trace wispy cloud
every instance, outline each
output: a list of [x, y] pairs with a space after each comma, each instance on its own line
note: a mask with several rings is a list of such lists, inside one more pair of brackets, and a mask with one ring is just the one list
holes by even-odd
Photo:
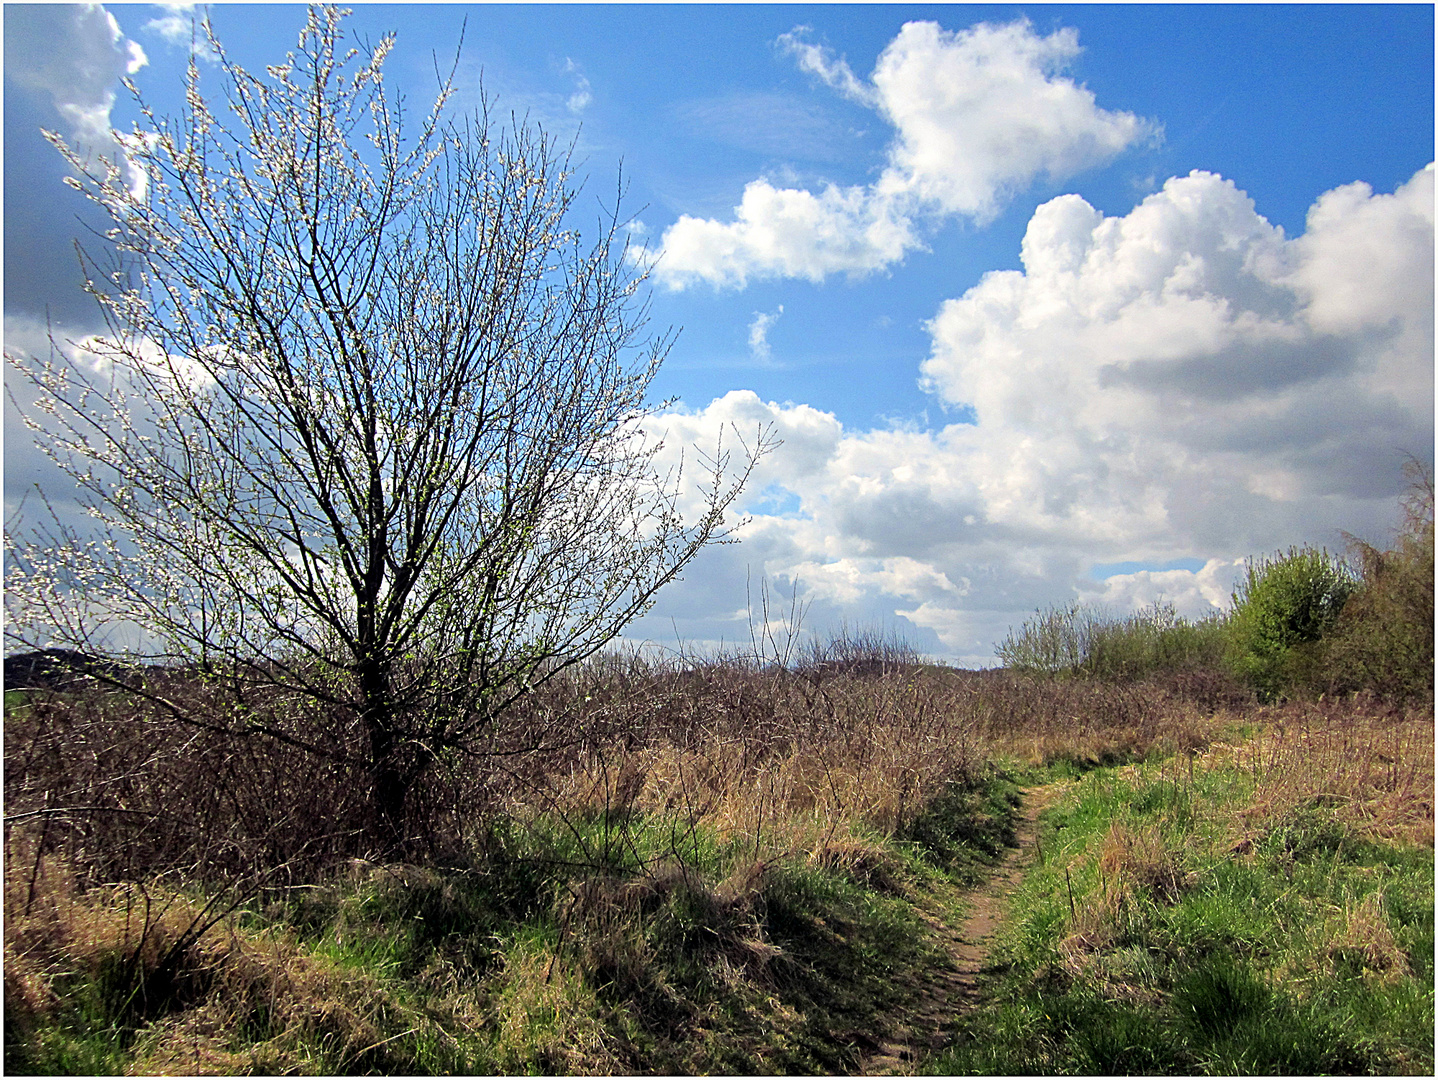
[[706, 140], [785, 160], [836, 162], [850, 160], [866, 132], [845, 125], [818, 102], [787, 92], [733, 90], [728, 93], [677, 102], [669, 110], [686, 131]]
[[575, 88], [566, 100], [566, 105], [570, 112], [576, 114], [582, 113], [592, 102], [591, 84], [575, 61], [571, 58], [567, 58], [564, 69], [565, 73], [573, 75]]
[[812, 28], [802, 25], [778, 37], [775, 44], [784, 52], [794, 56], [801, 70], [816, 75], [828, 85], [852, 100], [876, 108], [880, 103], [874, 88], [857, 78], [843, 57], [834, 58], [830, 50], [805, 40]]
[[144, 27], [145, 31], [158, 35], [170, 45], [188, 49], [197, 56], [213, 63], [218, 59], [200, 26], [200, 16], [195, 12], [195, 3], [162, 3], [154, 5], [167, 12], [162, 16], [149, 20]]
[[767, 336], [770, 329], [783, 314], [783, 305], [779, 305], [772, 313], [754, 312], [748, 331], [748, 341], [751, 354], [757, 359], [766, 362], [770, 360], [772, 351]]

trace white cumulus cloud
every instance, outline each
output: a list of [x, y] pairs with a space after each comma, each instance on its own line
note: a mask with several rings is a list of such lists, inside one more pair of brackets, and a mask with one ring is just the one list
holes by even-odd
[[931, 22], [909, 22], [881, 53], [870, 81], [859, 80], [846, 61], [805, 40], [802, 27], [778, 40], [802, 67], [853, 100], [875, 109], [894, 129], [883, 173], [874, 184], [842, 188], [831, 184], [819, 191], [778, 187], [765, 177], [748, 184], [730, 222], [683, 215], [664, 235], [658, 280], [675, 289], [703, 281], [722, 287], [743, 287], [751, 277], [802, 277], [815, 282], [835, 273], [867, 274], [893, 264], [921, 243], [920, 220], [936, 214], [963, 215], [980, 222], [988, 220], [1015, 194], [1043, 174], [1056, 179], [1102, 164], [1157, 129], [1134, 115], [1099, 108], [1092, 92], [1060, 73], [1079, 53], [1076, 32], [1066, 29], [1041, 37], [1026, 20], [1001, 26], [984, 24], [952, 33]]
[[[1191, 487], [1203, 505], [1224, 493], [1286, 503], [1323, 494], [1362, 497], [1373, 480], [1376, 462], [1432, 443], [1433, 347], [1433, 172], [1429, 167], [1391, 195], [1376, 195], [1360, 184], [1328, 193], [1315, 204], [1304, 236], [1289, 241], [1233, 183], [1208, 172], [1173, 179], [1124, 217], [1106, 218], [1076, 196], [1057, 198], [1036, 210], [1023, 243], [1023, 270], [991, 273], [961, 298], [946, 302], [931, 325], [935, 348], [922, 369], [928, 387], [946, 401], [971, 405], [982, 428], [1014, 443], [1005, 487], [1045, 518], [1052, 514], [1031, 497], [1039, 489], [1051, 504], [1096, 507], [1119, 517], [1141, 509], [1148, 491], [1158, 497], [1152, 523], [1160, 528], [1187, 504], [1171, 495], [1175, 487]], [[1083, 477], [1082, 500], [1073, 498], [1058, 477], [1042, 480], [1059, 460], [1063, 477]], [[1361, 232], [1362, 271], [1356, 272], [1349, 238]]]
[[742, 288], [751, 278], [798, 277], [817, 282], [834, 273], [865, 274], [896, 261], [919, 242], [911, 219], [891, 200], [875, 198], [869, 188], [828, 186], [818, 194], [800, 189], [776, 187], [764, 178], [748, 183], [731, 223], [683, 215], [664, 232], [655, 272], [657, 281], [674, 290], [699, 282]]
[[983, 24], [952, 33], [931, 22], [908, 22], [880, 56], [873, 77], [881, 113], [896, 127], [896, 138], [889, 151], [890, 165], [877, 186], [878, 195], [911, 195], [948, 211], [982, 220], [992, 217], [1009, 197], [1042, 174], [1059, 180], [1107, 162], [1135, 142], [1152, 135], [1154, 126], [1130, 113], [1099, 109], [1094, 94], [1060, 73], [1080, 54], [1077, 31], [1065, 28], [1040, 37], [1026, 20], [1003, 25]]
[[[780, 487], [794, 496], [780, 514], [758, 502], [741, 544], [696, 565], [705, 590], [742, 590], [747, 571], [798, 584], [818, 615], [906, 623], [908, 633], [930, 651], [975, 663], [1037, 607], [1083, 598], [1123, 611], [1168, 599], [1184, 615], [1197, 618], [1226, 606], [1243, 559], [1304, 542], [1338, 546], [1340, 529], [1381, 541], [1394, 520], [1405, 451], [1427, 457], [1433, 445], [1434, 171], [1429, 166], [1389, 194], [1354, 183], [1316, 200], [1304, 235], [1290, 239], [1231, 181], [1203, 171], [1172, 179], [1124, 216], [1107, 217], [1074, 195], [1054, 199], [1035, 210], [1022, 246], [1023, 270], [995, 272], [941, 307], [931, 324], [925, 386], [945, 402], [972, 406], [977, 420], [933, 430], [847, 430], [832, 416], [802, 404], [765, 402], [749, 391], [734, 391], [704, 409], [667, 415], [673, 446], [704, 444], [723, 423], [743, 431], [770, 424], [784, 443], [758, 470], [752, 491]], [[1128, 562], [1161, 564], [1199, 558], [1200, 570], [1142, 570], [1094, 581], [1095, 565]], [[686, 610], [687, 583], [660, 601], [660, 618]]]
[[1202, 619], [1228, 607], [1234, 587], [1243, 570], [1245, 560], [1212, 558], [1200, 569], [1142, 570], [1125, 574], [1116, 574], [1097, 582], [1081, 582], [1075, 587], [1083, 600], [1113, 611], [1128, 612], [1163, 602], [1172, 605], [1177, 614], [1187, 619]]

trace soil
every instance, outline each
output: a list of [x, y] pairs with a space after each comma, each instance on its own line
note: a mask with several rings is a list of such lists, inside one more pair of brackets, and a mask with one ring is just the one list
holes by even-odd
[[874, 1040], [861, 1056], [858, 1075], [911, 1074], [920, 1059], [949, 1045], [958, 1016], [978, 1002], [981, 971], [985, 968], [991, 937], [1003, 919], [1009, 899], [1036, 858], [1037, 818], [1059, 793], [1060, 785], [1047, 785], [1024, 790], [1022, 808], [1015, 826], [1017, 845], [1009, 850], [985, 883], [969, 891], [954, 890], [970, 909], [958, 925], [947, 920], [939, 902], [923, 912], [937, 942], [947, 951], [952, 961], [929, 972], [926, 981], [913, 987], [913, 997], [882, 1039]]

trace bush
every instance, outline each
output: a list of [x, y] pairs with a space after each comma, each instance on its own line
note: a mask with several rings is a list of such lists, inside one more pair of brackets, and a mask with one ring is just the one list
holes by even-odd
[[1223, 663], [1225, 632], [1222, 616], [1192, 622], [1178, 615], [1172, 604], [1160, 601], [1125, 616], [1112, 616], [1099, 607], [1076, 604], [1040, 611], [1017, 632], [1011, 632], [996, 651], [1009, 669], [1033, 673], [1084, 675], [1114, 682], [1136, 681], [1162, 672], [1188, 671], [1217, 668]]
[[1046, 611], [1040, 610], [1016, 632], [1012, 631], [998, 647], [997, 654], [1006, 667], [1020, 672], [1051, 674], [1078, 671], [1087, 654], [1089, 638], [1093, 627], [1102, 616], [1095, 610], [1075, 603], [1064, 607], [1053, 606]]
[[1434, 494], [1432, 473], [1415, 461], [1406, 468], [1411, 484], [1403, 503], [1405, 522], [1393, 546], [1386, 551], [1349, 536], [1350, 551], [1360, 570], [1361, 584], [1344, 609], [1326, 648], [1327, 688], [1332, 691], [1368, 690], [1393, 701], [1434, 701]]
[[1278, 699], [1319, 683], [1322, 678], [1323, 654], [1320, 642], [1335, 625], [1345, 605], [1359, 585], [1350, 567], [1323, 549], [1304, 546], [1273, 557], [1248, 560], [1245, 577], [1233, 594], [1233, 610], [1229, 622], [1229, 657], [1236, 672], [1247, 681], [1266, 699]]
[[1179, 617], [1171, 604], [1159, 601], [1120, 620], [1095, 626], [1084, 668], [1097, 677], [1119, 681], [1140, 679], [1160, 672], [1189, 671], [1220, 666], [1224, 648], [1223, 616], [1216, 615], [1194, 622]]
[[893, 629], [887, 631], [877, 626], [850, 626], [846, 621], [825, 640], [814, 636], [799, 649], [797, 669], [811, 674], [821, 672], [847, 672], [861, 674], [879, 674], [922, 663], [924, 656]]

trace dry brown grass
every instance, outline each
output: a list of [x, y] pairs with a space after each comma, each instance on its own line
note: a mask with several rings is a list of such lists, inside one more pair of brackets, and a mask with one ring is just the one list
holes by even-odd
[[1157, 826], [1151, 824], [1136, 828], [1116, 820], [1100, 849], [1097, 864], [1107, 892], [1111, 883], [1113, 892], [1141, 891], [1166, 904], [1173, 904], [1194, 882], [1180, 870], [1177, 854], [1165, 842]]
[[1432, 846], [1434, 839], [1434, 720], [1431, 708], [1393, 709], [1361, 698], [1293, 704], [1256, 711], [1257, 732], [1239, 745], [1213, 746], [1204, 763], [1235, 763], [1254, 778], [1255, 792], [1243, 816], [1254, 823], [1277, 820], [1304, 806], [1324, 805], [1356, 835]]
[[691, 671], [658, 673], [637, 698], [633, 685], [588, 685], [589, 710], [580, 729], [593, 733], [595, 716], [609, 723], [605, 738], [588, 738], [546, 758], [537, 752], [494, 785], [506, 788], [505, 808], [513, 816], [638, 814], [704, 829], [723, 839], [752, 843], [756, 858], [789, 851], [822, 859], [825, 845], [862, 844], [864, 835], [891, 832], [913, 818], [945, 783], [975, 774], [985, 763], [973, 716], [963, 708], [967, 698], [943, 672], [914, 666], [875, 673], [800, 675], [737, 665], [718, 665]]
[[859, 850], [871, 836], [892, 834], [914, 818], [948, 782], [973, 776], [998, 756], [1039, 765], [1063, 759], [1086, 765], [1205, 747], [1232, 719], [1194, 702], [1177, 686], [1127, 686], [955, 670], [912, 664], [869, 670], [790, 672], [731, 664], [652, 674], [649, 682], [627, 678], [573, 688], [569, 693], [589, 703], [579, 730], [594, 731], [602, 720], [606, 738], [585, 739], [546, 759], [534, 754], [495, 783], [509, 792], [505, 808], [514, 815], [636, 813], [701, 825], [724, 838], [748, 838], [757, 854], [796, 853], [827, 864], [846, 846]]
[[1386, 917], [1384, 895], [1376, 891], [1344, 907], [1341, 927], [1333, 936], [1325, 951], [1331, 962], [1352, 964], [1367, 978], [1383, 983], [1393, 983], [1411, 974], [1407, 955], [1399, 945]]
[[968, 706], [976, 720], [980, 738], [990, 752], [1038, 765], [1064, 760], [1083, 765], [1116, 763], [1157, 753], [1182, 753], [1205, 747], [1231, 722], [1232, 711], [1243, 698], [1222, 678], [1204, 679], [1200, 673], [1136, 684], [1111, 683], [1085, 679], [1026, 676], [1004, 672], [977, 683], [970, 689]]

